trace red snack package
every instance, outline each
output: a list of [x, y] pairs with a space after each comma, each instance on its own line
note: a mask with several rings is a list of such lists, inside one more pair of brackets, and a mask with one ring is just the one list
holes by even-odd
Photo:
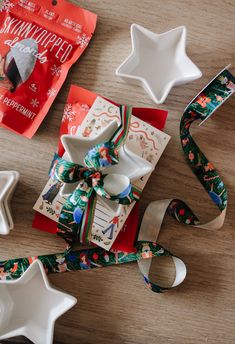
[[0, 12], [0, 125], [29, 138], [33, 136], [47, 113], [62, 85], [72, 64], [78, 59], [89, 43], [96, 26], [97, 16], [92, 13], [64, 0], [57, 1], [53, 0], [3, 0]]

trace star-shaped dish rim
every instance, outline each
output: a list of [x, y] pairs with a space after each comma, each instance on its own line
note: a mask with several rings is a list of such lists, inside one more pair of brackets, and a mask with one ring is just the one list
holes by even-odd
[[[181, 26], [160, 34], [155, 33], [135, 23], [131, 25], [131, 35], [132, 49], [131, 53], [117, 69], [116, 71], [116, 75], [122, 78], [127, 82], [137, 84], [135, 83], [141, 84], [156, 104], [160, 104], [164, 102], [173, 86], [183, 84], [200, 78], [202, 74], [198, 67], [193, 63], [186, 53], [186, 26]], [[133, 66], [135, 67], [144, 64], [141, 69], [146, 71], [146, 75], [150, 75], [155, 78], [159, 76], [154, 74], [154, 63], [151, 64], [141, 60], [139, 51], [146, 49], [143, 42], [146, 40], [150, 40], [156, 44], [156, 48], [159, 48], [162, 40], [167, 47], [166, 40], [171, 41], [171, 36], [176, 34], [176, 42], [170, 44], [174, 47], [175, 44], [175, 52], [170, 67], [175, 66], [174, 70], [181, 71], [180, 75], [177, 78], [173, 77], [164, 83], [161, 81], [165, 86], [160, 89], [164, 89], [164, 92], [156, 91], [151, 87], [150, 78], [149, 76], [144, 77], [134, 73], [132, 73]], [[165, 60], [164, 58], [160, 63], [162, 54], [158, 52], [159, 59], [156, 63], [164, 64]], [[141, 40], [138, 37], [141, 33], [143, 38], [141, 44]], [[177, 37], [177, 33], [179, 33], [179, 38]], [[147, 70], [151, 67], [151, 71]], [[139, 43], [137, 44], [138, 39], [139, 39]]]
[[[0, 280], [0, 289], [4, 288], [8, 289], [9, 297], [11, 302], [4, 297], [4, 289], [0, 293], [0, 308], [5, 320], [2, 319], [0, 326], [0, 340], [22, 335], [26, 337], [36, 344], [53, 344], [54, 327], [56, 320], [75, 305], [77, 302], [77, 298], [51, 287], [41, 261], [35, 260], [18, 280]], [[37, 298], [39, 305], [38, 309], [42, 312], [43, 296], [45, 297], [45, 293], [43, 290], [40, 296], [39, 290], [32, 290], [30, 287], [30, 281], [35, 278], [41, 278], [45, 289], [47, 293], [55, 294], [60, 298], [60, 302], [55, 303], [53, 306], [46, 302], [45, 303], [45, 313], [41, 314], [42, 318], [47, 312], [48, 320], [47, 328], [43, 328], [39, 327], [38, 333], [41, 333], [41, 337], [36, 334], [37, 325], [36, 325], [38, 316], [37, 309], [32, 310], [37, 314], [35, 321], [31, 317], [26, 324], [21, 324], [20, 319], [18, 319], [18, 325], [12, 313], [14, 312], [14, 304], [21, 305], [13, 299], [20, 297], [19, 290], [20, 287], [28, 288], [27, 292], [24, 291], [24, 295], [34, 294]], [[19, 314], [27, 312], [27, 308], [32, 306], [29, 304], [25, 303], [19, 311]], [[5, 309], [8, 314], [4, 314], [4, 301], [7, 303]], [[3, 299], [1, 306], [1, 296]], [[29, 310], [29, 315], [33, 315], [32, 314]], [[15, 321], [16, 325], [11, 323]], [[30, 327], [33, 331], [29, 331]], [[42, 338], [42, 333], [45, 336]]]
[[[5, 235], [9, 234], [10, 230], [13, 229], [14, 225], [12, 217], [10, 208], [10, 204], [11, 198], [14, 192], [20, 177], [20, 176], [19, 172], [15, 171], [0, 171], [0, 179], [4, 178], [6, 179], [6, 183], [1, 187], [0, 191], [0, 235]], [[0, 185], [1, 186], [1, 182]]]

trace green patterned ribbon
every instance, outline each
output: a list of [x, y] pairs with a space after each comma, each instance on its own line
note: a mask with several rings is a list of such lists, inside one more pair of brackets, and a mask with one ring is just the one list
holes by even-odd
[[207, 224], [201, 224], [199, 220], [188, 206], [183, 201], [176, 199], [171, 201], [167, 209], [168, 213], [180, 222], [188, 225], [192, 225], [203, 228], [213, 229], [220, 228], [224, 221], [227, 205], [227, 199], [228, 197], [226, 188], [214, 166], [206, 157], [195, 142], [190, 133], [190, 127], [196, 120], [204, 121], [210, 117], [216, 109], [220, 106], [232, 95], [235, 90], [235, 77], [226, 69], [221, 72], [199, 93], [187, 107], [181, 119], [180, 126], [180, 135], [182, 147], [188, 164], [221, 213], [219, 217]]
[[[217, 206], [221, 213], [218, 217], [206, 224], [202, 224], [192, 210], [188, 207], [186, 203], [178, 199], [158, 201], [154, 202], [153, 208], [156, 215], [154, 221], [155, 226], [150, 234], [145, 232], [139, 233], [139, 239], [143, 237], [155, 242], [160, 231], [162, 222], [166, 212], [180, 222], [184, 224], [206, 229], [216, 229], [221, 228], [224, 222], [226, 212], [228, 195], [224, 184], [214, 166], [205, 156], [193, 139], [190, 133], [190, 127], [195, 121], [199, 120], [202, 122], [209, 118], [217, 108], [223, 104], [235, 91], [235, 77], [225, 68], [198, 94], [186, 108], [180, 122], [180, 135], [182, 147], [187, 161], [192, 170], [209, 195], [216, 206]], [[138, 263], [148, 285], [153, 291], [159, 291], [159, 286], [151, 282], [148, 275], [151, 268], [151, 257], [146, 269], [145, 261], [139, 261]], [[179, 274], [183, 271], [182, 265], [179, 261], [181, 271]], [[149, 214], [145, 217], [148, 218]]]
[[[32, 264], [34, 260], [38, 259], [42, 262], [46, 272], [48, 273], [56, 273], [80, 270], [89, 270], [94, 268], [111, 266], [117, 264], [127, 263], [139, 261], [147, 259], [146, 256], [146, 247], [148, 247], [148, 254], [151, 253], [151, 256], [160, 257], [165, 256], [172, 257], [172, 254], [161, 246], [155, 243], [149, 242], [138, 242], [136, 248], [136, 252], [130, 253], [118, 252], [120, 253], [114, 253], [103, 249], [99, 247], [77, 250], [72, 250], [66, 253], [65, 252], [54, 254], [30, 257], [17, 259], [13, 259], [0, 262], [0, 280], [11, 280], [19, 278], [27, 269]], [[148, 277], [144, 276], [144, 280], [147, 284], [149, 288], [156, 292], [162, 292], [169, 289], [150, 282]]]
[[[65, 204], [63, 205], [58, 223], [58, 235], [65, 239], [70, 249], [78, 240], [82, 243], [89, 243], [89, 233], [92, 225], [97, 195], [120, 204], [127, 205], [140, 198], [140, 190], [132, 186], [129, 180], [127, 188], [117, 195], [112, 195], [107, 192], [104, 187], [104, 182], [107, 175], [102, 173], [102, 169], [119, 163], [119, 156], [118, 151], [120, 147], [125, 141], [128, 133], [131, 114], [131, 107], [120, 106], [120, 111], [121, 123], [109, 141], [97, 145], [88, 151], [84, 160], [84, 166], [67, 161], [61, 158], [56, 154], [52, 163], [53, 169], [52, 178], [62, 183], [78, 183], [73, 193], [67, 199]], [[56, 166], [53, 165], [56, 160]]]
[[[150, 281], [149, 276], [150, 265], [146, 269], [143, 262], [152, 261], [153, 257], [167, 256], [180, 260], [155, 242], [163, 220], [165, 211], [180, 222], [185, 224], [203, 228], [218, 228], [222, 225], [227, 205], [227, 192], [223, 183], [214, 167], [197, 146], [190, 133], [189, 128], [194, 121], [207, 119], [221, 104], [228, 99], [235, 90], [235, 79], [229, 71], [225, 69], [187, 106], [180, 123], [180, 134], [183, 150], [189, 165], [201, 183], [221, 212], [221, 220], [219, 217], [207, 224], [202, 225], [189, 207], [183, 201], [176, 199], [172, 200], [154, 201], [153, 213], [156, 218], [149, 228], [144, 229], [145, 225], [143, 220], [143, 229], [139, 236], [139, 240], [136, 245], [136, 252], [128, 254], [123, 252], [117, 253], [109, 252], [97, 247], [87, 249], [67, 251], [59, 254], [46, 255], [35, 257], [15, 259], [0, 262], [0, 279], [12, 279], [19, 278], [21, 275], [35, 259], [41, 260], [45, 268], [48, 273], [78, 270], [85, 270], [99, 267], [131, 262], [138, 261], [143, 277], [149, 288], [155, 292], [162, 292], [168, 289]], [[142, 240], [142, 236], [146, 238], [150, 235], [146, 232], [150, 232], [151, 240]]]

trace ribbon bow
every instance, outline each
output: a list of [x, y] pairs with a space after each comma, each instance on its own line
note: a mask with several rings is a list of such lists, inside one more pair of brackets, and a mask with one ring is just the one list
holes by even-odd
[[[135, 200], [139, 200], [140, 192], [132, 186], [128, 177], [120, 174], [103, 174], [102, 170], [113, 165], [118, 164], [119, 160], [119, 149], [126, 139], [128, 132], [131, 115], [131, 107], [120, 106], [121, 123], [109, 141], [97, 145], [88, 151], [84, 160], [84, 165], [80, 165], [72, 162], [67, 161], [55, 154], [53, 161], [57, 163], [51, 171], [52, 178], [62, 183], [78, 183], [73, 193], [67, 199], [62, 208], [58, 223], [58, 235], [64, 238], [70, 248], [78, 239], [82, 243], [89, 243], [90, 230], [93, 220], [96, 201], [96, 196], [98, 195], [112, 201], [125, 205], [131, 204]], [[113, 194], [111, 185], [118, 184], [123, 189], [117, 194]]]

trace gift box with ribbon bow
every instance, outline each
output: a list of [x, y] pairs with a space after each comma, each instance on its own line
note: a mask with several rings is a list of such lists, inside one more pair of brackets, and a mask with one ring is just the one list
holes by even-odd
[[[161, 129], [164, 125], [167, 115], [167, 111], [151, 109], [133, 109], [129, 107], [118, 105], [79, 87], [72, 85], [62, 121], [59, 146], [51, 165], [50, 178], [34, 207], [37, 212], [34, 223], [35, 227], [48, 230], [50, 228], [64, 238], [70, 247], [78, 240], [85, 244], [91, 243], [102, 247], [108, 251], [114, 245], [115, 249], [120, 250], [114, 243], [122, 229], [126, 228], [125, 224], [149, 177], [156, 165], [168, 142], [170, 137], [160, 130], [137, 117], [141, 113], [143, 117], [151, 112], [151, 119], [155, 115]], [[127, 251], [132, 250], [138, 222], [134, 221], [136, 225], [127, 234]]]

